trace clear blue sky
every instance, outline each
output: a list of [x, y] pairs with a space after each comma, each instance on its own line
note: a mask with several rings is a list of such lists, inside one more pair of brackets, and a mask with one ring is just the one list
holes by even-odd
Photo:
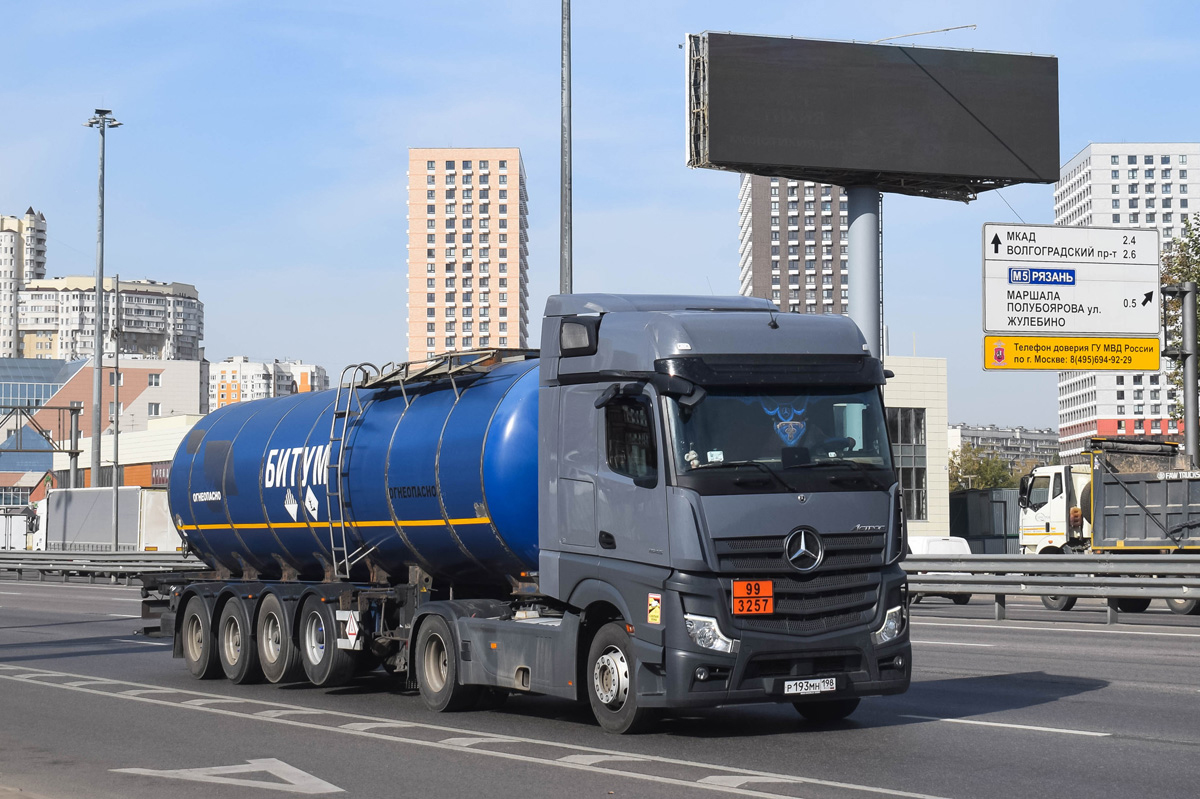
[[[0, 87], [0, 213], [20, 213], [31, 204], [49, 218], [49, 274], [91, 274], [94, 267], [96, 133], [80, 125], [96, 107], [112, 108], [125, 126], [109, 135], [107, 267], [127, 277], [194, 282], [206, 304], [206, 347], [212, 361], [231, 355], [304, 358], [335, 371], [348, 362], [400, 360], [404, 355], [406, 154], [409, 146], [520, 146], [530, 181], [531, 319], [537, 320], [546, 295], [557, 287], [559, 4], [556, 0], [293, 2], [114, 0], [102, 3], [41, 1], [5, 14]], [[709, 30], [865, 40], [974, 22], [979, 29], [920, 37], [919, 44], [1057, 55], [1060, 60], [1061, 152], [1064, 161], [1091, 141], [1194, 141], [1200, 134], [1192, 89], [1196, 84], [1200, 31], [1193, 3], [913, 2], [637, 2], [576, 0], [574, 11], [575, 230], [577, 291], [734, 293], [737, 285], [736, 176], [684, 167], [684, 34]], [[971, 205], [891, 196], [885, 202], [885, 303], [894, 355], [916, 353], [949, 358], [951, 420], [1044, 426], [1056, 424], [1053, 375], [983, 374], [980, 367], [980, 224], [1017, 219], [1000, 198], [987, 193]], [[1050, 186], [1006, 189], [1005, 196], [1027, 223], [1052, 222]]]

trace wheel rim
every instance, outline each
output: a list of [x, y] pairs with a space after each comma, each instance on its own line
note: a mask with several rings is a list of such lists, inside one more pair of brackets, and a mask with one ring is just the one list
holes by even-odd
[[305, 648], [309, 662], [315, 665], [321, 663], [325, 652], [325, 630], [321, 614], [316, 611], [309, 613], [305, 628]]
[[188, 659], [193, 662], [199, 662], [201, 658], [204, 644], [203, 627], [199, 614], [190, 614], [185, 622], [184, 641], [187, 652]]
[[282, 647], [282, 638], [281, 627], [278, 617], [272, 613], [265, 616], [264, 625], [263, 654], [267, 661], [274, 663], [278, 661]]
[[629, 669], [628, 662], [623, 652], [617, 646], [609, 646], [596, 660], [593, 671], [593, 684], [596, 695], [600, 703], [612, 709], [618, 709], [625, 703], [629, 689]]
[[229, 616], [225, 621], [221, 630], [222, 651], [227, 663], [232, 666], [239, 663], [242, 645], [242, 634], [240, 622], [235, 616]]
[[433, 633], [427, 640], [423, 656], [423, 673], [426, 684], [432, 692], [437, 693], [441, 692], [447, 683], [448, 673], [448, 651], [443, 640], [440, 635]]

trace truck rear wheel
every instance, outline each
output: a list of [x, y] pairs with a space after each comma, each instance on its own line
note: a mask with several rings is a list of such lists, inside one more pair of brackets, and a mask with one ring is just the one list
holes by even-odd
[[853, 713], [860, 703], [860, 698], [847, 698], [804, 702], [796, 702], [792, 704], [799, 714], [809, 721], [816, 723], [830, 723], [844, 719]]
[[1041, 600], [1043, 604], [1047, 609], [1057, 611], [1068, 611], [1072, 609], [1076, 603], [1077, 598], [1072, 596], [1042, 596]]
[[1143, 612], [1149, 607], [1151, 600], [1147, 598], [1125, 597], [1117, 598], [1117, 608], [1119, 612], [1134, 613], [1139, 613]]
[[294, 682], [300, 679], [302, 675], [298, 655], [298, 651], [292, 640], [281, 600], [274, 594], [267, 594], [263, 600], [259, 609], [256, 626], [256, 641], [259, 663], [265, 677], [270, 683]]
[[417, 640], [416, 653], [409, 668], [415, 671], [421, 696], [427, 707], [436, 712], [450, 712], [467, 709], [474, 706], [480, 697], [480, 686], [458, 684], [458, 669], [457, 650], [449, 625], [441, 616], [429, 615], [422, 624]]
[[257, 648], [251, 636], [249, 614], [241, 597], [232, 597], [224, 604], [217, 627], [216, 641], [220, 665], [227, 679], [236, 684], [244, 684], [258, 682], [262, 677]]
[[602, 626], [593, 639], [589, 649], [586, 678], [589, 700], [594, 714], [601, 727], [608, 732], [620, 734], [636, 732], [644, 728], [653, 720], [654, 714], [649, 708], [642, 707], [639, 702], [636, 683], [637, 663], [629, 636], [623, 623], [613, 622]]
[[197, 679], [210, 679], [218, 676], [218, 662], [213, 640], [210, 617], [204, 601], [199, 596], [192, 596], [186, 606], [181, 627], [183, 656], [191, 674]]
[[1192, 599], [1167, 599], [1166, 602], [1170, 610], [1174, 613], [1182, 615], [1200, 615], [1200, 600]]
[[306, 675], [313, 684], [319, 687], [334, 687], [343, 685], [354, 677], [356, 662], [352, 651], [340, 649], [337, 645], [338, 627], [333, 608], [315, 596], [310, 596], [303, 605], [300, 622], [300, 658]]

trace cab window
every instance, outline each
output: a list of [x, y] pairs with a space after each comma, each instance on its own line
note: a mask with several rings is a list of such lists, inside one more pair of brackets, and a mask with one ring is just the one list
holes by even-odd
[[1049, 476], [1038, 476], [1033, 478], [1030, 486], [1028, 498], [1029, 507], [1036, 510], [1044, 506], [1047, 502], [1049, 498], [1050, 480]]
[[1053, 480], [1052, 498], [1058, 498], [1063, 492], [1063, 483], [1061, 474], [1055, 474]]
[[657, 482], [657, 454], [653, 431], [651, 405], [645, 397], [615, 399], [605, 406], [605, 429], [607, 465], [613, 472], [632, 478], [644, 487], [653, 487]]

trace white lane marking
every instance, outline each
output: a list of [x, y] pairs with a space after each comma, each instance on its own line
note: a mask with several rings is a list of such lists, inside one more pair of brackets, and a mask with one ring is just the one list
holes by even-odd
[[178, 693], [172, 689], [149, 688], [151, 689], [132, 689], [119, 692], [121, 695], [130, 696], [139, 696], [149, 694]]
[[[279, 760], [269, 758], [249, 760], [244, 765], [170, 770], [161, 770], [137, 768], [111, 769], [113, 772], [248, 787], [312, 795], [344, 792], [342, 789]], [[265, 773], [276, 778], [282, 782], [231, 777], [227, 775]]]
[[[332, 732], [408, 745], [463, 752], [463, 748], [435, 741], [401, 737], [367, 730], [356, 730], [285, 718], [267, 719], [250, 712], [188, 704], [142, 696], [129, 696], [116, 692], [84, 687], [72, 687], [52, 682], [36, 682], [37, 685], [179, 709], [184, 709], [317, 731]], [[545, 766], [552, 766], [620, 778], [677, 786], [697, 788], [763, 799], [795, 799], [794, 795], [773, 794], [741, 788], [732, 788], [682, 779], [560, 761], [552, 758], [518, 754], [498, 750], [474, 748], [467, 750], [481, 756]], [[724, 772], [752, 777], [775, 778], [791, 784], [818, 785], [909, 799], [945, 799], [934, 795], [801, 776], [759, 771], [736, 767], [658, 756], [631, 756], [633, 760], [681, 766], [711, 772]], [[620, 756], [626, 753], [608, 752], [591, 747], [531, 738], [496, 736], [500, 740], [575, 751]], [[409, 722], [409, 726], [420, 729], [459, 733], [472, 731], [440, 725]], [[394, 721], [340, 711], [324, 711], [327, 716], [366, 719], [391, 725]], [[44, 671], [43, 676], [86, 678], [90, 675]], [[173, 690], [170, 692], [206, 698], [222, 698], [196, 691]], [[280, 707], [281, 703], [247, 699], [244, 704]], [[150, 689], [159, 687], [121, 680], [121, 684]], [[0, 679], [18, 681], [21, 675], [0, 675]], [[293, 707], [304, 711], [312, 708]]]
[[0, 595], [11, 595], [20, 596], [25, 594], [18, 592], [14, 592], [0, 591]]
[[140, 614], [126, 614], [110, 613], [105, 615], [109, 617], [122, 618], [140, 618]]
[[558, 758], [558, 762], [570, 763], [584, 765], [595, 765], [604, 762], [617, 762], [622, 761], [645, 762], [646, 758], [617, 755], [607, 755], [575, 754]]
[[490, 736], [486, 737], [453, 737], [441, 739], [439, 743], [454, 747], [468, 748], [483, 743], [511, 743], [515, 740], [498, 736]]
[[163, 646], [170, 646], [173, 644], [165, 642], [145, 641], [134, 639], [113, 639], [120, 642], [140, 644], [144, 645]]
[[970, 643], [939, 641], [920, 641], [914, 639], [910, 642], [914, 644], [931, 645], [964, 646], [969, 647], [994, 647], [997, 645], [991, 644]]
[[940, 721], [963, 724], [1034, 731], [1094, 737], [1111, 737], [1111, 733], [1047, 727], [1039, 726], [985, 721], [969, 719], [945, 718], [917, 715], [897, 714], [902, 718], [906, 718], [933, 721]]
[[382, 728], [404, 728], [416, 726], [416, 724], [411, 722], [398, 722], [357, 722], [340, 725], [340, 729], [344, 729], [354, 731], [365, 731]]
[[985, 629], [1006, 631], [1023, 630], [1055, 632], [1073, 632], [1115, 635], [1135, 635], [1192, 638], [1200, 638], [1200, 633], [1177, 633], [1150, 631], [1076, 628], [1056, 627], [1036, 627], [1010, 623], [975, 624], [940, 622], [932, 622], [913, 619], [912, 624], [917, 625]]
[[243, 700], [227, 698], [217, 698], [212, 697], [208, 698], [200, 698], [182, 701], [183, 706], [184, 705], [201, 707], [214, 704], [224, 704], [228, 703], [237, 704], [243, 704]]
[[257, 712], [253, 715], [266, 718], [278, 718], [288, 715], [325, 715], [323, 711], [315, 710], [281, 709], [275, 710], [266, 710]]
[[88, 680], [79, 680], [63, 683], [67, 685], [75, 687], [90, 685], [118, 685], [120, 684], [110, 680], [100, 679], [92, 679]]
[[758, 777], [735, 775], [717, 775], [704, 778], [698, 781], [701, 784], [712, 785], [718, 785], [731, 788], [739, 788], [748, 783], [782, 783], [787, 781], [778, 778]]

